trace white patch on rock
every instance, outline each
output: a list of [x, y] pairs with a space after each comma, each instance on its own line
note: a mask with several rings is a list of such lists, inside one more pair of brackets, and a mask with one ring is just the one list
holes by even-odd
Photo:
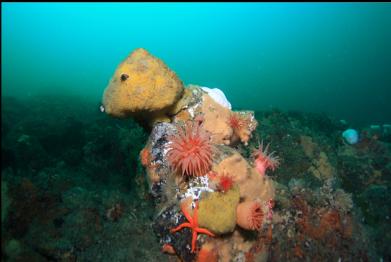
[[200, 196], [201, 196], [202, 192], [213, 192], [215, 191], [210, 188], [209, 187], [209, 180], [207, 176], [208, 175], [203, 176], [194, 178], [194, 181], [190, 182], [190, 186], [187, 190], [182, 197], [183, 198], [191, 197], [192, 199], [192, 207], [195, 208], [195, 201], [199, 200]]
[[195, 108], [191, 107], [188, 109], [189, 115], [190, 113], [191, 118], [194, 118], [194, 109]]
[[216, 88], [201, 87], [202, 89], [203, 90], [208, 93], [209, 96], [213, 98], [216, 102], [225, 107], [231, 110], [232, 108], [230, 103], [227, 99], [225, 95], [220, 89]]

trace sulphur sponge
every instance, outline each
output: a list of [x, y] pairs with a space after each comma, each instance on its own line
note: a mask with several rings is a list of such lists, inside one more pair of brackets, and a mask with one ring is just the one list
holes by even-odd
[[199, 202], [198, 217], [198, 222], [200, 227], [204, 227], [212, 231], [217, 234], [222, 234], [230, 232], [234, 230], [236, 222], [236, 209], [240, 199], [239, 187], [236, 186], [230, 190], [224, 193], [218, 192], [209, 193], [208, 195]]
[[103, 100], [103, 105], [106, 113], [112, 116], [122, 118], [126, 117], [161, 118], [170, 110], [181, 97], [184, 89], [182, 81], [178, 78], [176, 74], [165, 65], [163, 61], [153, 56], [144, 49], [140, 48], [133, 51], [117, 68], [104, 93]]

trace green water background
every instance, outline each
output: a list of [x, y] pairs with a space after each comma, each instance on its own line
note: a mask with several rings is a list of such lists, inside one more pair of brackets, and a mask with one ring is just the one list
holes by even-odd
[[353, 125], [362, 125], [391, 123], [391, 3], [237, 3], [93, 3], [2, 3], [2, 96], [13, 96], [25, 98], [43, 94], [66, 96], [70, 94], [99, 103], [105, 88], [116, 67], [134, 48], [143, 47], [166, 62], [180, 77], [187, 84], [191, 83], [223, 90], [235, 109], [267, 110], [273, 108], [311, 112], [323, 112], [337, 118], [345, 119]]

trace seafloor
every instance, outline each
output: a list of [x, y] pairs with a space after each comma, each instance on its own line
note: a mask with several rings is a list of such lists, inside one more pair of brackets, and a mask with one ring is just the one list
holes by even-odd
[[[70, 96], [64, 97], [38, 97], [21, 100], [2, 96], [2, 175], [1, 179], [2, 207], [2, 261], [175, 261], [175, 257], [162, 253], [160, 244], [152, 226], [155, 216], [154, 204], [150, 195], [144, 169], [139, 162], [139, 153], [148, 138], [148, 133], [132, 120], [116, 120], [99, 111], [99, 105]], [[347, 145], [340, 135], [349, 125], [322, 114], [274, 111], [254, 112], [259, 124], [256, 137], [269, 142], [282, 160], [280, 168], [269, 174], [276, 183], [275, 215], [279, 218], [273, 227], [273, 235], [258, 240], [267, 243], [268, 261], [391, 261], [391, 192], [390, 188], [391, 174], [391, 134], [373, 134], [370, 129], [361, 128], [361, 141], [355, 145]], [[237, 149], [244, 155], [249, 154], [254, 138], [248, 147], [241, 146]], [[248, 255], [246, 261], [257, 260]]]

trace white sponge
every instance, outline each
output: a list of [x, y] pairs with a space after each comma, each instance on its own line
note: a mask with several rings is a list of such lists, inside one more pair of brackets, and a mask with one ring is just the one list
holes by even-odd
[[213, 98], [216, 102], [225, 107], [231, 110], [232, 108], [230, 103], [227, 99], [223, 92], [220, 89], [216, 88], [201, 87], [204, 91], [208, 93], [209, 96]]

